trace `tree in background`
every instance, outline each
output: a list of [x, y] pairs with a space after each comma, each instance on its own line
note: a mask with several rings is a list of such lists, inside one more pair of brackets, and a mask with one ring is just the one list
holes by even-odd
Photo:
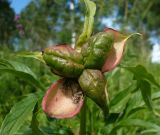
[[10, 40], [11, 38], [14, 34], [16, 28], [15, 27], [15, 23], [14, 19], [15, 15], [14, 11], [10, 6], [10, 2], [6, 0], [0, 0], [0, 45], [4, 45], [2, 46], [7, 45], [8, 47], [12, 47], [8, 44], [10, 44]]
[[48, 44], [66, 43], [71, 43], [71, 35], [72, 29], [75, 29], [78, 33], [79, 29], [80, 19], [81, 16], [75, 11], [77, 15], [76, 17], [75, 15], [75, 25], [73, 28], [71, 21], [71, 14], [72, 14], [69, 7], [69, 1], [67, 1], [67, 2], [63, 0], [59, 1], [39, 0], [41, 1], [31, 1], [27, 7], [22, 11], [21, 16], [21, 21], [24, 26], [25, 26], [25, 38], [30, 40], [29, 41], [32, 45], [31, 49], [41, 49]]

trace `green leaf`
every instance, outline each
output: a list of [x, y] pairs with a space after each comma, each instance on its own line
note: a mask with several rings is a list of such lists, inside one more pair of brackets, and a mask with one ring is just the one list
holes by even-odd
[[116, 94], [115, 97], [111, 100], [109, 106], [110, 106], [110, 110], [113, 114], [114, 111], [114, 113], [121, 112], [122, 112], [122, 111], [125, 107], [125, 106], [130, 98], [132, 94], [133, 93], [131, 93], [133, 89], [132, 86], [129, 86], [129, 87], [124, 90], [123, 90], [118, 93], [117, 92], [117, 96]]
[[155, 129], [158, 133], [160, 131], [160, 127], [154, 123], [147, 121], [139, 119], [127, 119], [120, 121], [112, 130], [110, 134], [112, 135], [116, 130], [122, 127], [128, 127], [126, 126], [130, 127], [134, 127], [132, 126], [136, 127], [140, 127], [148, 129]]
[[157, 93], [153, 93], [152, 96], [152, 100], [160, 99], [160, 92], [155, 92]]
[[84, 0], [86, 8], [85, 22], [84, 23], [83, 31], [79, 38], [78, 39], [77, 43], [76, 44], [76, 48], [79, 49], [80, 49], [80, 48], [89, 38], [91, 36], [94, 22], [94, 16], [96, 11], [96, 7], [95, 3], [89, 0]]
[[[145, 134], [143, 135], [149, 134], [147, 135], [156, 133], [158, 132], [154, 129], [150, 129], [146, 130], [141, 131], [140, 135], [141, 134], [142, 135]], [[158, 135], [158, 134], [157, 133], [157, 135]]]
[[[145, 109], [146, 109], [144, 105], [146, 104], [143, 102], [142, 103], [141, 96], [137, 97], [139, 96], [134, 96], [131, 100], [131, 102], [130, 100], [128, 104], [129, 106], [127, 108], [127, 112], [126, 113], [127, 117], [133, 114], [138, 111]], [[160, 92], [155, 92], [157, 93], [153, 93], [151, 97], [153, 98], [151, 98], [152, 100], [153, 101], [160, 99]], [[138, 94], [137, 92], [136, 94]]]
[[36, 104], [36, 105], [33, 112], [31, 126], [32, 130], [32, 134], [35, 135], [47, 135], [41, 131], [38, 126], [39, 126], [39, 123], [36, 117], [37, 117], [38, 109], [38, 104]]
[[148, 121], [143, 120], [139, 119], [126, 119], [122, 121], [117, 125], [120, 126], [135, 126], [147, 128], [151, 128], [155, 129], [160, 130], [160, 127], [157, 125]]
[[145, 103], [150, 110], [153, 110], [151, 96], [151, 88], [150, 83], [147, 82], [149, 81], [141, 80], [140, 80], [138, 84], [139, 84], [139, 88], [140, 88], [143, 99]]
[[153, 75], [149, 73], [146, 69], [146, 68], [141, 65], [137, 65], [136, 67], [125, 67], [121, 66], [124, 68], [128, 70], [134, 74], [134, 79], [137, 80], [147, 80], [156, 86], [160, 88], [160, 86], [156, 81]]
[[35, 94], [30, 94], [30, 95], [21, 101], [17, 103], [13, 106], [11, 110], [6, 116], [2, 124], [1, 128], [0, 135], [13, 135], [17, 133], [17, 132], [23, 124], [28, 118], [31, 115], [35, 105], [36, 105], [36, 104], [38, 100], [38, 99]]
[[32, 76], [36, 79], [37, 79], [37, 77], [32, 71], [29, 67], [21, 63], [13, 61], [8, 61], [16, 71], [18, 71], [30, 74]]
[[137, 87], [140, 88], [143, 99], [145, 103], [150, 110], [153, 110], [152, 106], [151, 93], [151, 88], [150, 83], [154, 84], [155, 86], [160, 87], [160, 86], [156, 81], [152, 74], [148, 73], [148, 72], [143, 66], [139, 65], [135, 66], [137, 67], [124, 67], [133, 73], [134, 75], [134, 79], [137, 80]]
[[4, 59], [0, 59], [0, 72], [3, 72], [1, 73], [6, 72], [11, 73], [19, 77], [20, 77], [25, 80], [32, 84], [32, 85], [41, 89], [44, 89], [43, 85], [39, 82], [36, 76], [31, 70], [29, 67], [21, 63], [13, 61], [6, 60]]
[[17, 56], [29, 58], [33, 58], [40, 61], [41, 62], [45, 64], [45, 60], [44, 62], [42, 55], [42, 52], [20, 52], [22, 53], [18, 53]]
[[145, 109], [145, 107], [141, 106], [143, 107], [138, 107], [134, 108], [128, 112], [127, 116], [129, 116], [133, 114], [138, 111]]
[[107, 122], [106, 120], [107, 124], [115, 123], [122, 115], [122, 113], [110, 113], [107, 119], [106, 118]]

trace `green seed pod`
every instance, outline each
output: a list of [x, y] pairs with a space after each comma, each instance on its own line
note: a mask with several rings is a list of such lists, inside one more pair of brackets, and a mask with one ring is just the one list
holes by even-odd
[[83, 60], [82, 55], [74, 50], [74, 49], [67, 45], [60, 45], [51, 47], [45, 49], [43, 54], [43, 58], [48, 66], [50, 66], [53, 73], [54, 73], [61, 76], [66, 77], [72, 78], [79, 77], [82, 72], [84, 68], [83, 64]]
[[113, 46], [114, 41], [114, 37], [112, 33], [101, 32], [97, 34], [90, 38], [87, 44], [85, 44], [82, 48], [82, 54], [84, 58], [84, 64], [85, 68], [96, 69], [101, 69], [109, 52]]
[[81, 87], [84, 94], [90, 98], [98, 105], [101, 107], [105, 114], [109, 114], [108, 113], [107, 98], [105, 93], [105, 89], [106, 83], [104, 75], [102, 74], [100, 70], [96, 70], [86, 69], [86, 71], [85, 69], [79, 78], [79, 83]]

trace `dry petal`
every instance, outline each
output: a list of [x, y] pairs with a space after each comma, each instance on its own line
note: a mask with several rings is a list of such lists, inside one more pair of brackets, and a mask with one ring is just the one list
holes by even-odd
[[83, 95], [80, 87], [77, 81], [69, 79], [61, 79], [54, 83], [53, 83], [46, 93], [43, 99], [42, 104], [43, 111], [50, 117], [55, 118], [69, 118], [74, 116], [79, 113], [80, 110], [83, 104]]
[[115, 41], [113, 47], [110, 51], [105, 61], [105, 63], [102, 68], [102, 72], [107, 72], [113, 69], [119, 64], [121, 59], [123, 55], [124, 49], [126, 44], [125, 44], [128, 38], [128, 36], [124, 36], [117, 31], [110, 28], [108, 28], [104, 30], [105, 32], [112, 33], [114, 35]]

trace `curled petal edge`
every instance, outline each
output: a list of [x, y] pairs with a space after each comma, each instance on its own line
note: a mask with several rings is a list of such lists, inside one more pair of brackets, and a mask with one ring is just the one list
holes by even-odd
[[78, 103], [74, 103], [73, 101], [73, 97], [69, 94], [64, 93], [63, 89], [62, 91], [62, 86], [64, 82], [64, 79], [60, 79], [51, 85], [51, 86], [48, 90], [43, 98], [42, 103], [42, 108], [45, 113], [50, 117], [52, 118], [56, 118], [61, 119], [74, 117], [75, 115], [79, 113], [81, 108], [83, 104], [83, 99], [82, 97], [80, 98]]
[[117, 31], [111, 28], [107, 28], [103, 31], [106, 32], [113, 33], [115, 40], [113, 47], [109, 53], [107, 57], [103, 66], [102, 65], [102, 69], [101, 69], [103, 73], [106, 72], [113, 70], [120, 62], [123, 55], [127, 40], [134, 35], [138, 35], [143, 36], [139, 33], [134, 33], [128, 36], [125, 36], [123, 35]]

